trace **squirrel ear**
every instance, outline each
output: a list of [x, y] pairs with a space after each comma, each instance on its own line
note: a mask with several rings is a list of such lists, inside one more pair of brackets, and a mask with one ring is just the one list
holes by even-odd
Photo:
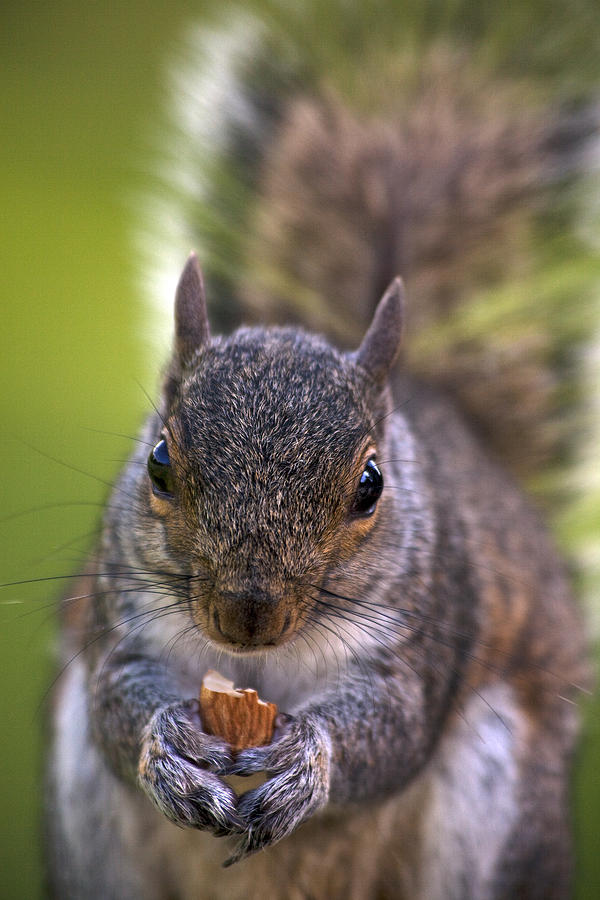
[[192, 252], [189, 256], [180, 278], [176, 291], [175, 300], [175, 355], [182, 367], [189, 363], [197, 351], [209, 342], [210, 334], [205, 294], [202, 274], [196, 254]]
[[404, 288], [402, 280], [398, 276], [390, 285], [377, 306], [371, 323], [355, 355], [355, 361], [366, 370], [376, 384], [383, 386], [399, 354], [402, 342], [404, 319]]

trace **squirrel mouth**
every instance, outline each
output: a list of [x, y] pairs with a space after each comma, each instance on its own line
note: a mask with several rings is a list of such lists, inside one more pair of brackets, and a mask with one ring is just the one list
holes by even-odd
[[236, 656], [243, 655], [248, 656], [268, 653], [273, 652], [278, 648], [292, 640], [294, 635], [293, 632], [288, 636], [283, 636], [277, 640], [268, 641], [262, 642], [258, 641], [249, 643], [237, 642], [220, 638], [212, 634], [209, 635], [210, 640], [220, 650]]

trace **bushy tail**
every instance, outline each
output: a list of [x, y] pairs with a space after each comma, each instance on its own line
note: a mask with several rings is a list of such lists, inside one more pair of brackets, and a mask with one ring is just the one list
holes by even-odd
[[155, 193], [153, 260], [159, 259], [160, 278], [152, 277], [167, 298], [165, 270], [172, 285], [189, 247], [198, 248], [210, 283], [214, 318], [227, 328], [242, 320], [296, 321], [350, 346], [358, 340], [379, 296], [396, 273], [405, 277], [410, 303], [410, 335], [407, 352], [409, 367], [449, 391], [498, 455], [522, 477], [535, 476], [543, 494], [569, 493], [567, 540], [587, 513], [589, 527], [598, 507], [572, 488], [574, 454], [580, 453], [585, 391], [584, 349], [600, 326], [597, 292], [600, 258], [591, 240], [595, 210], [590, 201], [599, 117], [600, 39], [595, 1], [581, 0], [574, 6], [542, 0], [500, 7], [467, 0], [362, 0], [308, 0], [294, 5], [281, 0], [257, 0], [192, 31], [174, 66], [173, 121], [166, 131], [163, 193]]

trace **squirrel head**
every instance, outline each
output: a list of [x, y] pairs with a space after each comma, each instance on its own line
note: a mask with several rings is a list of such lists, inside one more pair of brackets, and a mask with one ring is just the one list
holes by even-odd
[[241, 328], [228, 338], [210, 338], [202, 276], [194, 254], [186, 264], [176, 293], [174, 354], [165, 385], [165, 416], [148, 462], [147, 494], [153, 515], [163, 520], [169, 554], [190, 576], [189, 601], [195, 623], [208, 638], [232, 652], [247, 652], [284, 643], [319, 615], [317, 594], [329, 571], [359, 552], [383, 516], [386, 418], [391, 408], [387, 380], [400, 349], [403, 317], [403, 292], [400, 280], [394, 282], [383, 297], [360, 347], [353, 353], [341, 353], [323, 339], [294, 328]]

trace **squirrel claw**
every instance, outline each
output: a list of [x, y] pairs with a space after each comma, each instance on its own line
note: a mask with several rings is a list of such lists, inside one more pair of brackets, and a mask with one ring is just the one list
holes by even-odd
[[252, 830], [249, 830], [239, 842], [235, 850], [222, 864], [222, 868], [228, 868], [241, 861], [255, 854], [265, 847], [270, 842], [262, 843], [257, 842], [255, 846], [253, 839]]

